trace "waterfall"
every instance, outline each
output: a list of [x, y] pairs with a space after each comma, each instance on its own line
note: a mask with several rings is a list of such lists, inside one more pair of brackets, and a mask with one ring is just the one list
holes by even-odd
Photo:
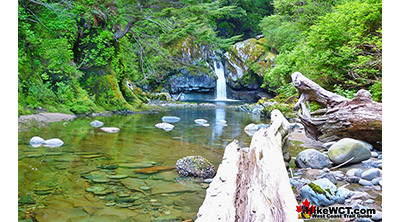
[[226, 91], [226, 83], [223, 66], [221, 62], [214, 60], [214, 69], [217, 76], [218, 77], [217, 82], [216, 96], [216, 100], [227, 100]]

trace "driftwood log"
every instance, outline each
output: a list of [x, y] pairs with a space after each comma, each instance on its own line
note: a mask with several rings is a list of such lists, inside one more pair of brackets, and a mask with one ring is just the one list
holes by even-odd
[[282, 148], [287, 138], [288, 132], [290, 127], [288, 122], [278, 109], [271, 112], [271, 126], [267, 129], [261, 129], [254, 134], [250, 147], [247, 152], [239, 146], [239, 142], [235, 140], [226, 147], [222, 162], [219, 167], [216, 175], [207, 190], [205, 199], [197, 214], [197, 222], [222, 221], [237, 221], [241, 222], [256, 221], [269, 221], [273, 222], [282, 221], [299, 221], [297, 213], [295, 209], [297, 204], [289, 180], [282, 154]]
[[[382, 140], [382, 104], [373, 101], [370, 93], [366, 90], [359, 90], [353, 99], [349, 99], [328, 91], [324, 89], [314, 82], [304, 76], [298, 72], [292, 74], [292, 81], [300, 96], [298, 101], [294, 108], [295, 110], [302, 109], [302, 113], [299, 112], [299, 117], [305, 128], [307, 136], [319, 141], [324, 142], [332, 141], [347, 137], [362, 140], [370, 143], [378, 147]], [[311, 117], [308, 105], [308, 101], [314, 101], [327, 107], [326, 111], [322, 116], [316, 117]]]

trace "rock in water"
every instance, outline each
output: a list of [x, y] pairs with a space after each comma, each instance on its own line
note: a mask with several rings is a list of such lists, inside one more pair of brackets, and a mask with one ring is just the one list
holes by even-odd
[[161, 129], [162, 129], [166, 131], [171, 131], [174, 127], [174, 125], [164, 122], [163, 123], [159, 123], [154, 126]]
[[120, 131], [120, 129], [116, 127], [104, 127], [100, 128], [101, 130], [107, 133], [115, 133]]
[[197, 119], [195, 120], [194, 121], [194, 122], [200, 125], [206, 124], [208, 121], [204, 119]]
[[104, 125], [104, 123], [100, 121], [96, 120], [95, 120], [91, 122], [90, 125], [96, 128], [98, 128]]
[[31, 138], [30, 142], [29, 142], [31, 146], [35, 147], [39, 147], [40, 146], [44, 143], [45, 143], [45, 140], [43, 138], [36, 136], [35, 136]]
[[257, 132], [259, 128], [258, 128], [257, 124], [251, 123], [247, 125], [244, 129], [245, 133], [250, 136], [252, 136], [256, 133], [254, 132]]
[[189, 176], [205, 178], [211, 178], [215, 175], [215, 171], [214, 167], [209, 161], [204, 158], [200, 156], [187, 156], [180, 159], [176, 162], [176, 169], [179, 174], [183, 176]]
[[339, 141], [331, 146], [328, 151], [328, 156], [333, 163], [336, 164], [340, 164], [354, 157], [355, 158], [348, 163], [357, 163], [370, 158], [371, 154], [369, 149], [366, 143], [361, 141], [349, 138], [344, 138]]
[[163, 122], [172, 123], [179, 122], [180, 120], [180, 118], [175, 116], [163, 116], [162, 119]]
[[44, 141], [44, 145], [47, 147], [59, 147], [63, 145], [64, 143], [61, 139], [57, 138], [52, 138], [54, 139], [51, 139]]
[[328, 156], [314, 149], [308, 149], [299, 153], [295, 160], [296, 166], [300, 167], [301, 168], [306, 168], [310, 167], [314, 169], [322, 169], [326, 167], [330, 167], [331, 163]]

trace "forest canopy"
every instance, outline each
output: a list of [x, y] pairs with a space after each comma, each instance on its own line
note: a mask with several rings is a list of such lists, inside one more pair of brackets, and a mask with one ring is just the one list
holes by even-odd
[[[360, 88], [368, 89], [372, 92], [374, 100], [381, 101], [382, 95], [382, 4], [380, 0], [336, 0], [332, 1], [316, 0], [181, 0], [127, 0], [74, 0], [18, 0], [18, 93], [19, 114], [35, 113], [39, 108], [50, 112], [83, 113], [107, 110], [135, 110], [144, 108], [149, 96], [140, 88], [147, 83], [159, 89], [169, 76], [176, 75], [176, 70], [182, 68], [190, 70], [208, 70], [203, 60], [189, 62], [182, 59], [179, 49], [184, 41], [205, 46], [211, 51], [216, 50], [228, 51], [230, 46], [237, 42], [263, 34], [266, 39], [264, 49], [278, 55], [274, 62], [274, 67], [263, 73], [264, 86], [278, 94], [288, 97], [296, 93], [290, 82], [290, 74], [299, 71], [323, 86], [340, 94], [350, 97]], [[126, 87], [125, 81], [131, 81], [135, 87], [133, 91]]]

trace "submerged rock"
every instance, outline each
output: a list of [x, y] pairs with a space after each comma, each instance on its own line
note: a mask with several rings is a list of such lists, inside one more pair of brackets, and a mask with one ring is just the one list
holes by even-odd
[[104, 123], [100, 121], [96, 120], [95, 120], [91, 122], [90, 125], [96, 128], [98, 128], [104, 125]]
[[101, 130], [107, 133], [115, 133], [120, 131], [120, 129], [116, 127], [104, 127], [100, 128]]
[[19, 200], [18, 203], [21, 204], [35, 204], [36, 202], [30, 195], [24, 194], [26, 195], [22, 195]]
[[171, 123], [179, 122], [181, 120], [180, 117], [172, 116], [163, 116], [161, 120], [164, 122]]
[[298, 154], [295, 161], [296, 165], [300, 168], [306, 168], [310, 167], [314, 169], [322, 169], [326, 167], [330, 167], [331, 163], [327, 155], [324, 154], [314, 149], [306, 149]]
[[214, 167], [209, 161], [204, 158], [200, 156], [189, 156], [179, 159], [176, 163], [176, 169], [179, 174], [183, 176], [189, 176], [205, 178], [211, 178], [215, 175], [215, 171]]
[[370, 158], [371, 154], [368, 146], [367, 143], [357, 140], [349, 138], [344, 138], [339, 141], [331, 146], [328, 151], [328, 155], [331, 161], [335, 164], [340, 164], [345, 162], [352, 158], [354, 158], [348, 163], [357, 163]]
[[164, 122], [163, 123], [159, 123], [154, 126], [161, 129], [162, 129], [166, 131], [171, 131], [174, 127], [174, 125]]
[[51, 139], [44, 141], [44, 146], [49, 147], [59, 147], [63, 145], [64, 143], [61, 139], [57, 138], [52, 138], [54, 139]]

